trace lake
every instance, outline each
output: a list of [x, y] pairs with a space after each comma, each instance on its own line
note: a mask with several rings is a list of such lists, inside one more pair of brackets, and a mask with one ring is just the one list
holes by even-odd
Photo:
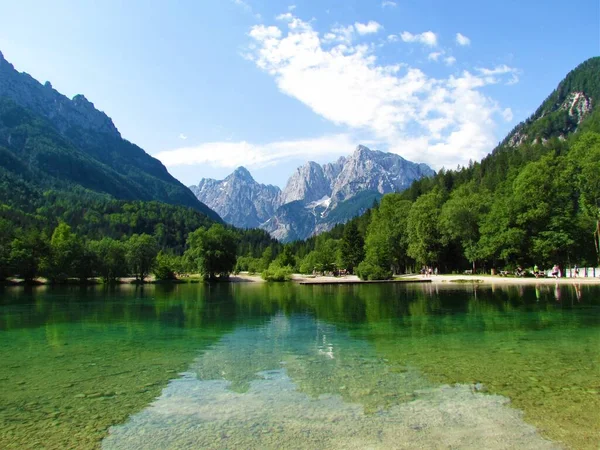
[[486, 287], [468, 284], [400, 284], [336, 286], [302, 286], [291, 284], [236, 283], [211, 285], [190, 284], [102, 287], [13, 287], [0, 289], [0, 448], [101, 448], [105, 449], [242, 448], [562, 448], [597, 449], [600, 443], [600, 287], [583, 285]]

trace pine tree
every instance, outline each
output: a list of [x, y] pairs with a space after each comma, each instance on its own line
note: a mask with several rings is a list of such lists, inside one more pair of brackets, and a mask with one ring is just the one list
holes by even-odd
[[351, 221], [344, 229], [344, 230], [341, 242], [341, 256], [342, 262], [345, 267], [350, 273], [354, 273], [354, 269], [364, 258], [364, 241], [355, 222]]

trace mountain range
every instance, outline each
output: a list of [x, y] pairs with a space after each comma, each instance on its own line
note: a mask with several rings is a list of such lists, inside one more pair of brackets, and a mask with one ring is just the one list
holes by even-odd
[[275, 186], [257, 183], [245, 167], [240, 167], [223, 180], [202, 179], [197, 186], [189, 186], [198, 199], [216, 211], [225, 221], [238, 227], [249, 228], [259, 227], [267, 231], [274, 237], [284, 242], [306, 238], [314, 234], [331, 229], [336, 223], [342, 223], [363, 212], [384, 194], [405, 190], [415, 180], [436, 174], [428, 165], [410, 162], [395, 154], [378, 151], [359, 145], [353, 154], [323, 165], [310, 161], [300, 167], [292, 174], [283, 190]]
[[156, 201], [193, 208], [215, 221], [220, 221], [219, 216], [195, 197], [184, 185], [170, 175], [162, 163], [149, 155], [139, 147], [123, 138], [109, 117], [98, 109], [81, 94], [70, 99], [56, 91], [48, 81], [43, 85], [26, 73], [18, 72], [4, 57], [0, 51], [0, 182], [1, 193], [5, 203], [22, 207], [24, 200], [31, 201], [35, 197], [48, 190], [71, 192], [77, 190], [119, 200], [129, 200]]

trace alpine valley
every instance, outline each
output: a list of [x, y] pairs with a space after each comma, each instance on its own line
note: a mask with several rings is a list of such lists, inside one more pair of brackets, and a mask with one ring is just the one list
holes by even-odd
[[408, 161], [396, 154], [378, 151], [359, 145], [350, 157], [341, 157], [335, 162], [322, 165], [311, 161], [298, 168], [289, 179], [283, 191], [275, 186], [257, 183], [246, 168], [240, 167], [223, 180], [202, 179], [198, 185], [190, 187], [199, 200], [214, 210], [227, 222], [241, 228], [261, 228], [267, 231], [275, 238], [284, 242], [305, 239], [315, 234], [329, 230], [338, 223], [343, 223], [364, 212], [386, 193], [403, 191], [409, 187], [413, 181], [436, 174], [429, 166]]

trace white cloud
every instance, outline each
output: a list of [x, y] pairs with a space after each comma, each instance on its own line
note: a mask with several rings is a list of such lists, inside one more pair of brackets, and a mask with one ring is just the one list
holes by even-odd
[[252, 28], [249, 34], [252, 38], [260, 41], [264, 41], [270, 39], [277, 39], [281, 37], [281, 30], [274, 26], [269, 26], [259, 25]]
[[179, 135], [179, 139], [183, 140], [187, 140], [187, 136], [185, 134], [181, 133]]
[[[374, 148], [395, 152], [410, 160], [427, 163], [436, 168], [468, 164], [469, 159], [478, 160], [491, 150], [498, 140], [494, 130], [498, 121], [512, 121], [512, 112], [481, 92], [485, 85], [518, 82], [518, 70], [505, 65], [489, 68], [481, 67], [452, 74], [445, 78], [435, 78], [401, 60], [387, 66], [376, 59], [377, 46], [365, 44], [352, 44], [353, 33], [357, 32], [354, 26], [336, 26], [322, 37], [309, 23], [292, 15], [278, 26], [255, 25], [248, 33], [252, 41], [245, 56], [273, 78], [280, 91], [301, 102], [325, 119], [341, 127], [340, 133], [318, 138], [281, 141], [261, 144], [229, 141], [206, 143], [161, 152], [156, 156], [168, 167], [201, 164], [230, 168], [242, 165], [255, 168], [277, 164], [290, 159], [317, 159], [349, 154], [359, 142], [367, 142]], [[450, 56], [444, 58], [444, 50], [429, 53], [429, 59], [448, 63]], [[413, 42], [432, 42], [415, 37], [420, 35], [411, 35]]]
[[294, 4], [288, 6], [288, 11], [290, 11], [290, 12], [295, 10], [297, 6]]
[[374, 21], [369, 21], [368, 23], [364, 24], [357, 22], [355, 24], [356, 31], [361, 35], [371, 34], [373, 33], [377, 33], [382, 27], [380, 24]]
[[397, 42], [399, 39], [400, 38], [396, 35], [391, 34], [393, 35], [388, 35], [387, 40], [390, 42]]
[[484, 75], [495, 75], [500, 74], [513, 73], [517, 71], [516, 69], [510, 67], [505, 64], [504, 64], [491, 69], [478, 67], [476, 70]]
[[384, 8], [388, 7], [392, 7], [392, 8], [397, 6], [397, 3], [393, 1], [388, 0], [385, 0], [381, 3], [381, 7]]
[[457, 33], [456, 36], [456, 41], [458, 45], [462, 46], [466, 46], [470, 45], [471, 41], [468, 37], [460, 33]]
[[352, 42], [355, 29], [353, 25], [349, 25], [345, 27], [340, 25], [338, 25], [330, 29], [332, 30], [324, 35], [325, 41], [336, 41], [348, 44]]
[[346, 134], [339, 134], [310, 139], [281, 141], [264, 144], [253, 144], [245, 141], [237, 142], [218, 142], [204, 143], [197, 146], [184, 147], [161, 152], [154, 156], [168, 167], [202, 164], [209, 164], [216, 167], [234, 168], [242, 165], [246, 167], [257, 168], [276, 164], [289, 158], [308, 159], [316, 159], [323, 156], [329, 155], [333, 157], [343, 154], [349, 154], [356, 145], [356, 141]]
[[452, 56], [450, 56], [445, 58], [444, 57], [444, 61], [446, 65], [450, 66], [455, 64], [456, 62], [456, 58]]
[[444, 54], [443, 50], [439, 52], [435, 52], [429, 53], [428, 58], [428, 60], [435, 61], [437, 62], [440, 59], [438, 58]]
[[432, 47], [437, 45], [437, 35], [431, 31], [427, 31], [420, 34], [413, 34], [407, 31], [403, 31], [400, 36], [404, 42], [411, 42], [420, 43], [424, 45]]
[[474, 69], [489, 80], [490, 80], [489, 84], [494, 84], [504, 81], [497, 76], [511, 75], [509, 79], [504, 83], [508, 85], [512, 85], [518, 83], [519, 79], [519, 75], [520, 71], [517, 69], [509, 66], [505, 64], [494, 67], [493, 69], [483, 68], [477, 67], [479, 68]]
[[289, 21], [293, 19], [293, 15], [289, 12], [288, 13], [284, 13], [277, 16], [276, 19], [276, 20]]
[[[451, 75], [447, 78], [437, 78], [429, 76], [421, 70], [401, 61], [391, 65], [382, 65], [375, 54], [376, 46], [364, 44], [358, 45], [350, 43], [354, 26], [338, 26], [323, 37], [309, 23], [295, 17], [277, 32], [273, 31], [265, 32], [262, 25], [255, 26], [250, 33], [256, 47], [247, 56], [260, 68], [272, 76], [280, 91], [306, 105], [323, 118], [354, 133], [360, 133], [376, 142], [378, 148], [397, 152], [409, 159], [430, 163], [434, 167], [455, 167], [457, 163], [467, 164], [469, 159], [478, 160], [493, 148], [498, 139], [494, 133], [497, 121], [506, 120], [508, 113], [495, 101], [481, 92], [479, 88], [510, 79], [515, 70], [504, 65], [492, 69], [482, 68]], [[437, 38], [432, 31], [416, 35], [404, 32], [402, 39], [432, 45], [437, 44]], [[339, 150], [339, 154], [347, 154], [358, 141], [354, 141]], [[456, 62], [452, 56], [443, 59], [446, 64]]]

